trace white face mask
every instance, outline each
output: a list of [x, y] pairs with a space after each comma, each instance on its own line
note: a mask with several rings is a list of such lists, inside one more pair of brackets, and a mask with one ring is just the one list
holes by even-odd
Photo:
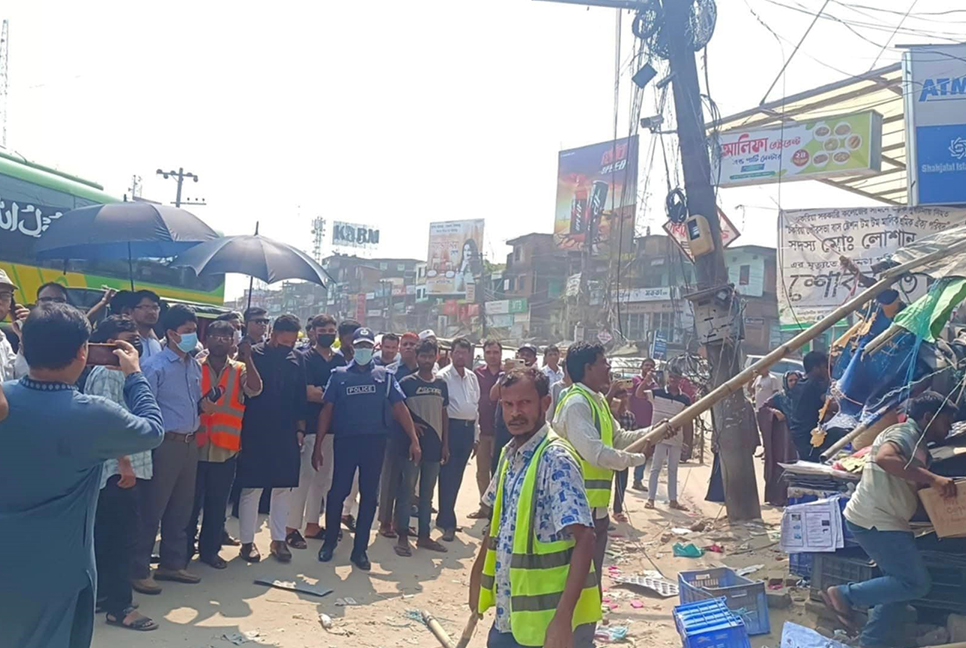
[[373, 355], [373, 349], [365, 347], [355, 347], [353, 358], [357, 364], [363, 365], [367, 365], [371, 362]]

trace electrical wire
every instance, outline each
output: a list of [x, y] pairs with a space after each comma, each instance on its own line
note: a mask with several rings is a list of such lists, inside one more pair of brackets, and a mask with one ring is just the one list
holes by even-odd
[[918, 0], [912, 0], [908, 10], [907, 10], [893, 32], [890, 37], [883, 46], [869, 70], [874, 69], [874, 68], [882, 54], [895, 36], [918, 2]]

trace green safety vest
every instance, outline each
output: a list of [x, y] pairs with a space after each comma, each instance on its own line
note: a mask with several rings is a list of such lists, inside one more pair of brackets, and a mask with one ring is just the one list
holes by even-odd
[[[570, 388], [562, 393], [555, 414], [554, 421], [559, 414], [561, 408], [566, 401], [578, 394], [586, 399], [593, 413], [595, 426], [604, 445], [608, 447], [613, 447], [613, 419], [609, 409], [601, 405], [597, 398], [586, 388], [579, 384], [575, 384]], [[585, 487], [590, 506], [596, 508], [606, 508], [610, 505], [613, 476], [612, 470], [595, 466], [586, 461], [583, 457], [579, 458], [585, 481]]]
[[[537, 448], [527, 470], [517, 506], [517, 515], [510, 569], [510, 621], [512, 634], [517, 643], [526, 646], [543, 646], [547, 629], [553, 618], [566, 585], [572, 553], [576, 541], [572, 538], [544, 544], [536, 536], [536, 478], [539, 462], [550, 444], [562, 445], [577, 458], [576, 453], [567, 441], [550, 432]], [[478, 608], [481, 615], [495, 605], [496, 544], [498, 536], [507, 466], [505, 449], [498, 466], [499, 478], [489, 534], [490, 539], [484, 563]], [[574, 610], [573, 628], [601, 620], [601, 600], [593, 564]]]

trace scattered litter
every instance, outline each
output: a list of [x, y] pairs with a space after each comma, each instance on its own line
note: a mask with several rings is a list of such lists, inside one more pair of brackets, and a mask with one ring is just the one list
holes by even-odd
[[403, 616], [419, 623], [424, 624], [422, 613], [418, 610], [413, 609], [409, 609], [405, 611]]
[[320, 597], [330, 594], [333, 590], [325, 587], [320, 584], [313, 585], [305, 582], [285, 581], [278, 579], [264, 579], [260, 578], [253, 580], [255, 584], [265, 585], [274, 588], [308, 594]]
[[692, 543], [683, 546], [680, 542], [673, 545], [673, 556], [678, 557], [699, 558], [704, 555], [704, 551]]
[[350, 597], [343, 598], [338, 598], [334, 604], [339, 607], [347, 606], [358, 605], [358, 602], [354, 599]]
[[707, 551], [715, 553], [724, 553], [724, 547], [716, 543], [703, 547]]
[[222, 638], [237, 646], [253, 641], [259, 637], [260, 635], [258, 631], [247, 631], [243, 633], [226, 633], [222, 635]]
[[635, 609], [642, 609], [644, 606], [643, 602], [642, 602], [638, 600], [632, 600], [630, 603], [631, 607]]
[[627, 638], [628, 630], [625, 626], [599, 626], [596, 631], [594, 638], [605, 643], [611, 643], [621, 641]]
[[641, 575], [626, 575], [614, 578], [614, 581], [622, 585], [636, 587], [644, 588], [654, 592], [664, 598], [679, 597], [679, 587], [677, 583], [663, 577], [659, 572], [653, 571], [648, 571]]
[[671, 532], [679, 536], [687, 536], [693, 532], [689, 529], [679, 527], [671, 528]]
[[328, 630], [333, 627], [333, 622], [330, 616], [324, 613], [319, 614], [319, 619], [324, 629]]
[[707, 520], [700, 520], [691, 525], [690, 530], [696, 532], [700, 532], [708, 530], [712, 523]]
[[759, 564], [747, 566], [739, 569], [734, 570], [738, 576], [746, 576], [755, 572], [763, 568], [765, 565]]

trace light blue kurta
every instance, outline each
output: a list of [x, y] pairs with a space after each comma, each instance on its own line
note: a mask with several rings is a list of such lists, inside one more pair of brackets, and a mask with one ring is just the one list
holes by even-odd
[[10, 408], [8, 417], [0, 423], [0, 648], [87, 648], [91, 639], [96, 576], [93, 546], [93, 529], [102, 465], [106, 459], [156, 448], [164, 439], [160, 410], [142, 373], [127, 377], [124, 390], [130, 412], [104, 398], [81, 394], [71, 386], [22, 379], [2, 385]]

